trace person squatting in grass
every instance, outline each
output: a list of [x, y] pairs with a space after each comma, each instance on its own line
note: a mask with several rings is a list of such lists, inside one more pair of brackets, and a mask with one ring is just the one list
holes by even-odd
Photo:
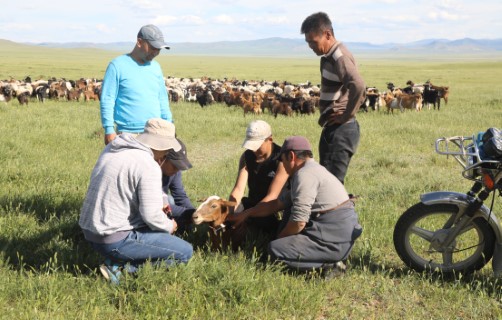
[[182, 180], [181, 172], [193, 168], [187, 157], [186, 145], [181, 140], [177, 139], [182, 148], [179, 151], [169, 150], [166, 155], [166, 161], [162, 164], [161, 168], [163, 176], [162, 179], [162, 186], [164, 193], [163, 197], [164, 201], [165, 211], [171, 217], [175, 220], [178, 226], [176, 233], [181, 234], [186, 231], [190, 231], [190, 226], [192, 222], [192, 214], [196, 211], [189, 199], [185, 190]]
[[177, 228], [177, 223], [163, 212], [163, 195], [161, 181], [161, 168], [172, 153], [180, 152], [182, 147], [175, 137], [175, 127], [171, 122], [161, 119], [149, 119], [145, 125], [144, 132], [135, 137], [126, 133], [120, 135], [107, 145], [99, 157], [91, 175], [89, 187], [80, 213], [79, 224], [86, 239], [96, 251], [105, 257], [105, 264], [99, 268], [107, 280], [118, 283], [121, 270], [127, 263], [127, 272], [135, 272], [139, 266], [148, 260], [165, 262], [168, 266], [174, 263], [187, 263], [193, 254], [193, 248], [191, 244], [173, 235]]
[[[227, 221], [233, 223], [240, 225], [245, 221], [246, 227], [239, 230], [248, 230], [252, 232], [262, 232], [271, 238], [275, 238], [279, 224], [279, 220], [276, 216], [277, 212], [273, 212], [266, 216], [255, 217], [254, 207], [261, 202], [265, 202], [276, 199], [287, 180], [288, 176], [280, 159], [280, 146], [273, 142], [272, 131], [270, 125], [261, 119], [250, 122], [246, 130], [246, 136], [242, 146], [247, 150], [240, 156], [238, 173], [235, 185], [229, 196], [229, 201], [235, 201], [237, 204], [235, 208], [231, 208], [231, 215], [227, 216]], [[248, 196], [244, 197], [246, 186], [248, 187]]]
[[325, 167], [343, 183], [345, 178], [351, 157], [355, 154], [360, 138], [360, 128], [355, 116], [365, 98], [365, 84], [359, 73], [353, 56], [342, 42], [337, 41], [334, 35], [332, 24], [327, 14], [323, 12], [319, 12], [306, 17], [301, 26], [301, 33], [305, 35], [305, 40], [317, 56], [322, 56], [320, 61], [321, 79], [320, 108], [320, 117], [317, 123], [323, 128], [321, 135], [319, 145], [320, 164]]
[[354, 205], [341, 182], [325, 168], [314, 160], [310, 145], [307, 139], [301, 136], [292, 136], [285, 139], [280, 152], [282, 163], [290, 178], [277, 199], [260, 203], [255, 207], [260, 216], [265, 216], [273, 212], [284, 210], [285, 214], [280, 226], [277, 238], [269, 243], [268, 251], [271, 261], [278, 261], [283, 263], [292, 270], [305, 271], [321, 268], [325, 271], [338, 272], [345, 267], [343, 261], [347, 259], [353, 247], [355, 240], [361, 235], [362, 231]]
[[106, 145], [110, 142], [119, 134], [127, 132], [137, 134], [142, 132], [146, 120], [154, 118], [161, 118], [173, 122], [169, 105], [169, 101], [162, 70], [160, 64], [154, 60], [162, 48], [171, 49], [164, 41], [163, 35], [160, 29], [153, 25], [144, 25], [138, 32], [135, 46], [131, 52], [117, 57], [109, 63], [104, 76], [100, 98], [100, 107], [101, 119], [105, 134], [104, 141]]

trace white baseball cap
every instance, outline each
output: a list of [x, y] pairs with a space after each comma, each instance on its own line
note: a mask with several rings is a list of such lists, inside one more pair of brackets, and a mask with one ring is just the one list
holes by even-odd
[[246, 133], [246, 137], [243, 143], [242, 147], [243, 147], [249, 150], [255, 151], [260, 148], [264, 141], [272, 135], [271, 127], [268, 123], [262, 120], [255, 120], [250, 123], [247, 128]]

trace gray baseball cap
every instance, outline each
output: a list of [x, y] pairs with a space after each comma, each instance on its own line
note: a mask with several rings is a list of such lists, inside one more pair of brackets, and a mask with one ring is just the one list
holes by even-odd
[[158, 49], [163, 49], [161, 48], [170, 49], [170, 47], [164, 42], [164, 38], [162, 33], [160, 29], [156, 26], [151, 24], [141, 27], [138, 33], [137, 37], [146, 40], [152, 46]]

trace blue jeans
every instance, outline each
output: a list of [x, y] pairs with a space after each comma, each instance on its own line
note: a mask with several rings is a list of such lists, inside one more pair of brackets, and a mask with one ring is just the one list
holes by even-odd
[[351, 158], [355, 154], [360, 138], [360, 128], [358, 123], [354, 118], [343, 124], [327, 126], [323, 128], [319, 143], [319, 151], [320, 159], [319, 163], [325, 167], [343, 183], [346, 175]]
[[129, 272], [134, 272], [140, 265], [149, 260], [156, 263], [161, 262], [165, 262], [168, 266], [174, 263], [187, 263], [193, 254], [193, 248], [191, 244], [181, 239], [166, 232], [155, 231], [148, 228], [139, 229], [131, 231], [125, 239], [111, 244], [103, 244], [91, 242], [92, 247], [98, 252], [106, 258], [111, 259], [113, 263], [124, 265], [129, 263]]

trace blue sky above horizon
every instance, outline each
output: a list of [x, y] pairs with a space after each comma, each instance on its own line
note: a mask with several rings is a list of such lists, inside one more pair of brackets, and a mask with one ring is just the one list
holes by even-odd
[[174, 1], [132, 0], [91, 0], [72, 2], [58, 0], [44, 1], [25, 0], [2, 2], [0, 14], [0, 38], [17, 42], [94, 42], [98, 43], [134, 41], [140, 26], [150, 23], [156, 24], [163, 32], [167, 42], [206, 42], [251, 40], [274, 37], [304, 39], [299, 30], [304, 18], [313, 12], [324, 11], [331, 17], [337, 39], [347, 42], [366, 42], [376, 44], [395, 42], [402, 43], [434, 38], [452, 40], [465, 38], [484, 39], [501, 39], [502, 20], [498, 17], [502, 11], [502, 0], [469, 1], [461, 0], [412, 1], [408, 0], [380, 0], [322, 1], [318, 0], [300, 1], [268, 1], [264, 0], [240, 1], [225, 0], [197, 1], [192, 0]]

